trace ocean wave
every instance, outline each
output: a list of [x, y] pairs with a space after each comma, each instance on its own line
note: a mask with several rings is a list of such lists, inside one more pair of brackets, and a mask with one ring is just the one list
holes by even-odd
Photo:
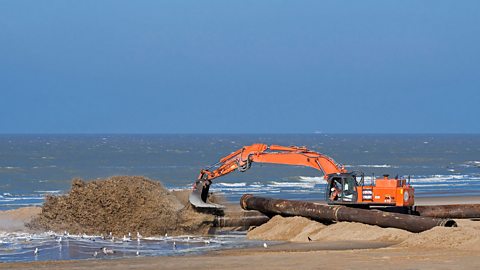
[[1, 197], [0, 201], [14, 201], [31, 200], [43, 200], [43, 196], [21, 196], [21, 195], [19, 196], [6, 197], [2, 196], [2, 199]]
[[398, 168], [398, 167], [387, 164], [362, 164], [358, 165], [346, 165], [346, 167], [354, 167], [371, 168]]
[[17, 170], [21, 169], [21, 167], [13, 166], [3, 166], [5, 167], [0, 167], [0, 170]]
[[480, 161], [468, 161], [463, 164], [462, 165], [469, 167], [480, 167]]
[[316, 183], [304, 182], [281, 182], [271, 181], [269, 185], [268, 183], [267, 186], [282, 187], [282, 188], [291, 187], [296, 187], [313, 188], [315, 184]]
[[33, 166], [32, 169], [42, 169], [53, 168], [57, 168], [57, 165], [49, 165], [47, 166]]
[[459, 181], [463, 181], [480, 180], [480, 178], [470, 175], [431, 175], [427, 176], [413, 176], [411, 177], [411, 181], [412, 183], [431, 182], [442, 182]]
[[322, 176], [312, 176], [314, 177], [306, 176], [298, 176], [299, 180], [303, 182], [309, 182], [320, 183], [324, 183], [325, 181], [324, 177]]
[[416, 188], [421, 187], [446, 187], [463, 186], [473, 186], [469, 183], [443, 183], [441, 184], [416, 184], [412, 185]]
[[216, 185], [218, 185], [228, 187], [244, 187], [248, 184], [244, 182], [236, 183], [229, 183], [219, 182], [221, 183], [216, 183]]

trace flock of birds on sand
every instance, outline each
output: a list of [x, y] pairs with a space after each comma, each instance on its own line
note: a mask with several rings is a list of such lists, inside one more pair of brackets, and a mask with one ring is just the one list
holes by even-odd
[[[111, 255], [115, 254], [115, 250], [108, 248], [104, 246], [97, 250], [93, 252], [92, 256], [96, 258], [97, 257], [102, 254], [105, 255]], [[61, 244], [64, 238], [70, 238], [70, 235], [66, 230], [63, 235], [59, 237], [55, 236], [56, 241]], [[115, 242], [115, 238], [111, 231], [108, 236], [101, 235], [100, 238], [103, 240], [110, 240], [111, 242]], [[131, 242], [132, 240], [131, 233], [128, 233], [128, 236], [124, 235], [121, 239], [122, 242]], [[82, 239], [87, 239], [92, 241], [96, 241], [95, 237], [90, 237], [83, 233], [80, 237]], [[137, 234], [136, 240], [139, 244], [143, 238], [143, 237], [138, 231]], [[33, 252], [34, 256], [38, 256], [40, 251], [37, 246]], [[176, 250], [177, 248], [176, 241], [173, 241], [172, 249]], [[208, 245], [211, 243], [210, 240], [204, 240], [204, 244]], [[140, 253], [137, 249], [136, 254], [138, 256], [140, 256]], [[165, 239], [169, 238], [167, 232], [165, 235]], [[264, 248], [268, 247], [266, 243], [263, 243]], [[187, 241], [190, 241], [190, 236], [187, 236]]]

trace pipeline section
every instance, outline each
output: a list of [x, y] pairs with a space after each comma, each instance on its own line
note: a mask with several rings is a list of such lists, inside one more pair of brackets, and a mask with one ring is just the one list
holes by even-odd
[[259, 215], [257, 216], [244, 216], [236, 217], [220, 216], [216, 216], [214, 221], [213, 224], [214, 227], [237, 227], [248, 228], [251, 226], [259, 226], [267, 222], [270, 218], [264, 215]]
[[310, 202], [259, 197], [254, 196], [250, 194], [246, 194], [241, 197], [240, 202], [241, 207], [246, 210], [257, 210], [269, 216], [275, 215], [290, 216], [301, 216], [325, 223], [346, 221], [349, 222], [356, 222], [383, 227], [391, 227], [405, 230], [416, 233], [431, 229], [436, 226], [453, 227], [457, 226], [456, 221], [449, 219], [443, 219], [402, 214], [386, 212], [377, 210], [369, 210], [338, 205], [333, 206]]
[[459, 219], [470, 218], [480, 218], [480, 204], [457, 204], [453, 205], [435, 205], [415, 206], [413, 210], [413, 214], [425, 217], [442, 218], [455, 218]]

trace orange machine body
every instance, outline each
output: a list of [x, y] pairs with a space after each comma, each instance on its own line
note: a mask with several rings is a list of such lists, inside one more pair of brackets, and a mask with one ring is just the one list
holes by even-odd
[[374, 185], [369, 185], [357, 186], [357, 193], [359, 194], [357, 202], [360, 204], [381, 205], [393, 205], [403, 207], [408, 207], [414, 205], [414, 188], [410, 185], [409, 185], [405, 179], [390, 179], [387, 177], [380, 179], [376, 179]]

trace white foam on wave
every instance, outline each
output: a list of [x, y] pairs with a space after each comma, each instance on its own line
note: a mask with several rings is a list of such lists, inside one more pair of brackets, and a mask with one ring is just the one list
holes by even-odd
[[434, 182], [441, 182], [462, 181], [469, 181], [473, 180], [477, 181], [480, 180], [480, 178], [469, 175], [431, 175], [429, 176], [412, 176], [411, 178], [411, 182], [414, 183], [422, 183], [427, 182], [425, 183]]
[[[384, 164], [362, 164], [358, 165], [347, 165], [350, 167], [355, 167], [372, 168], [392, 168], [392, 165]], [[397, 168], [399, 167], [395, 167], [393, 168]]]
[[463, 164], [461, 164], [462, 166], [469, 167], [480, 167], [480, 161], [468, 161]]
[[8, 197], [2, 196], [2, 200], [0, 200], [1, 201], [14, 201], [31, 200], [43, 200], [43, 197], [41, 196], [14, 196]]
[[44, 190], [40, 190], [38, 191], [33, 191], [36, 193], [42, 193], [46, 194], [44, 193], [53, 194], [57, 194], [63, 191], [59, 190], [48, 190], [42, 191]]
[[0, 169], [11, 170], [21, 169], [19, 168], [21, 167], [11, 166], [3, 166], [5, 167], [0, 167]]
[[303, 182], [307, 182], [320, 183], [324, 183], [325, 181], [323, 176], [316, 176], [312, 177], [308, 176], [298, 176], [299, 180]]
[[315, 184], [316, 183], [306, 182], [280, 182], [272, 181], [266, 186], [271, 186], [283, 188], [289, 188], [287, 187], [294, 188], [298, 187], [307, 188], [313, 188]]
[[222, 182], [218, 183], [215, 183], [220, 186], [231, 187], [243, 187], [247, 186], [247, 183], [243, 182], [237, 183], [227, 183]]
[[421, 187], [446, 187], [463, 186], [471, 186], [471, 184], [462, 182], [464, 183], [452, 183], [434, 184], [414, 184], [415, 189], [416, 188]]

